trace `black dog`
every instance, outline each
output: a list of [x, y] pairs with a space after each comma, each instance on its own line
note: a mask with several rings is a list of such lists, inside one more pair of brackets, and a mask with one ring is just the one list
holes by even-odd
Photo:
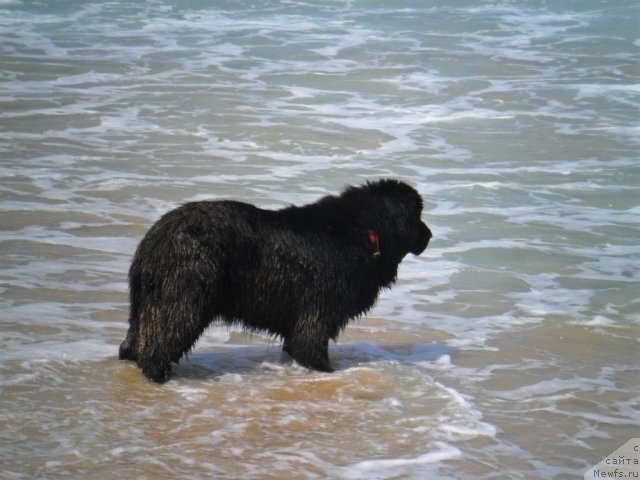
[[373, 306], [382, 287], [390, 287], [396, 278], [398, 265], [408, 252], [418, 256], [427, 246], [432, 233], [421, 220], [422, 199], [412, 187], [395, 180], [381, 180], [358, 187], [348, 187], [340, 196], [327, 196], [312, 204], [273, 211], [234, 201], [207, 201], [188, 203], [164, 215], [149, 231], [139, 245], [129, 272], [130, 292], [129, 331], [120, 347], [119, 358], [135, 361], [148, 378], [156, 382], [167, 381], [172, 364], [189, 352], [206, 327], [214, 320], [241, 325], [247, 329], [264, 331], [283, 339], [283, 349], [301, 365], [326, 372], [333, 372], [328, 355], [328, 340], [335, 339], [350, 319], [361, 315]]

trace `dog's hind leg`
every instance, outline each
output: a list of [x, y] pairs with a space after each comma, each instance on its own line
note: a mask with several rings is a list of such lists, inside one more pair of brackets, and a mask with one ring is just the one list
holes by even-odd
[[133, 334], [132, 334], [131, 329], [127, 334], [125, 340], [121, 344], [119, 350], [119, 360], [125, 360], [136, 361], [137, 359], [135, 344], [135, 340], [132, 338]]
[[155, 382], [162, 383], [169, 379], [172, 361], [176, 363], [193, 348], [194, 344], [220, 308], [214, 303], [218, 297], [215, 252], [205, 248], [199, 233], [188, 225], [176, 225], [174, 231], [169, 231], [169, 236], [148, 234], [140, 245], [130, 271], [131, 313], [129, 332], [121, 348], [121, 358], [135, 358], [144, 375]]
[[[140, 278], [138, 269], [132, 267], [130, 274], [130, 300], [129, 327], [125, 339], [121, 344], [119, 350], [119, 359], [124, 360], [137, 361], [138, 357], [138, 345], [140, 310], [143, 304], [140, 297]], [[134, 267], [136, 266], [134, 262]]]
[[139, 322], [140, 326], [138, 338], [138, 364], [142, 369], [144, 375], [155, 382], [162, 383], [167, 380], [171, 372], [171, 363], [178, 363], [183, 356], [189, 353], [200, 336], [213, 318], [210, 299], [202, 290], [186, 288], [180, 300], [167, 302], [160, 308], [151, 307]]
[[157, 383], [164, 383], [169, 379], [171, 372], [171, 364], [162, 353], [156, 354], [156, 352], [152, 352], [152, 353], [138, 362], [143, 374], [149, 379]]
[[[123, 344], [131, 337], [136, 337], [135, 356], [138, 365], [142, 370], [143, 374], [149, 379], [158, 383], [163, 383], [168, 380], [171, 370], [171, 362], [170, 355], [166, 348], [166, 317], [165, 313], [155, 306], [147, 305], [138, 316], [137, 320], [133, 325], [137, 326], [137, 332], [131, 335], [128, 334], [127, 338]], [[121, 345], [121, 354], [123, 349]]]

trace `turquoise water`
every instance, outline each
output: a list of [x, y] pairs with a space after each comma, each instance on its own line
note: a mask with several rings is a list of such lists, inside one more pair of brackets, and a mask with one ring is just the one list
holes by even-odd
[[[373, 1], [263, 2], [37, 2], [0, 0], [0, 345], [0, 469], [4, 478], [280, 478], [294, 470], [302, 478], [581, 478], [585, 471], [638, 433], [640, 372], [639, 124], [639, 4], [627, 1], [381, 2]], [[137, 243], [160, 214], [191, 199], [232, 198], [271, 208], [309, 202], [353, 184], [380, 177], [397, 177], [414, 185], [425, 198], [424, 216], [436, 236], [422, 257], [405, 259], [395, 288], [384, 293], [370, 316], [352, 324], [329, 352], [338, 371], [330, 375], [309, 372], [281, 358], [277, 343], [213, 326], [171, 382], [161, 388], [143, 381], [135, 367], [116, 361], [117, 348], [126, 331], [128, 266]]]

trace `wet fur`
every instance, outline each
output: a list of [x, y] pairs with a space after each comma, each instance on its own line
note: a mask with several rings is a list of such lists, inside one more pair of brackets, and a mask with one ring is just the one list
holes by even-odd
[[[336, 338], [348, 321], [363, 314], [373, 306], [381, 289], [390, 286], [396, 279], [398, 265], [407, 253], [420, 254], [427, 245], [432, 233], [421, 220], [422, 200], [412, 187], [396, 180], [383, 180], [356, 187], [348, 187], [340, 196], [327, 196], [310, 205], [289, 207], [279, 210], [266, 210], [237, 201], [207, 201], [188, 203], [164, 215], [147, 233], [137, 249], [129, 272], [130, 294], [129, 330], [119, 352], [120, 359], [134, 360], [149, 379], [162, 383], [169, 378], [172, 364], [189, 352], [208, 325], [216, 320], [229, 324], [239, 324], [247, 329], [267, 332], [283, 340], [283, 349], [302, 365], [321, 371], [333, 372], [328, 355], [328, 341]], [[370, 230], [375, 232], [376, 240], [370, 239]]]

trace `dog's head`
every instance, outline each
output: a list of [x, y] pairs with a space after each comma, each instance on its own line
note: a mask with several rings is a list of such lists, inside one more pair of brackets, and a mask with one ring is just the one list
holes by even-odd
[[403, 182], [391, 179], [385, 179], [371, 182], [363, 186], [349, 189], [346, 194], [353, 194], [354, 199], [367, 211], [362, 214], [376, 231], [381, 245], [382, 255], [389, 254], [398, 262], [408, 253], [419, 255], [425, 250], [432, 236], [432, 232], [421, 218], [423, 207], [422, 199], [414, 188]]
[[420, 255], [426, 248], [432, 236], [432, 232], [422, 220], [423, 200], [414, 188], [402, 182], [394, 180], [382, 180], [377, 183], [379, 188], [386, 192], [387, 198], [386, 202], [388, 211], [397, 236], [397, 242], [403, 256], [409, 253]]

